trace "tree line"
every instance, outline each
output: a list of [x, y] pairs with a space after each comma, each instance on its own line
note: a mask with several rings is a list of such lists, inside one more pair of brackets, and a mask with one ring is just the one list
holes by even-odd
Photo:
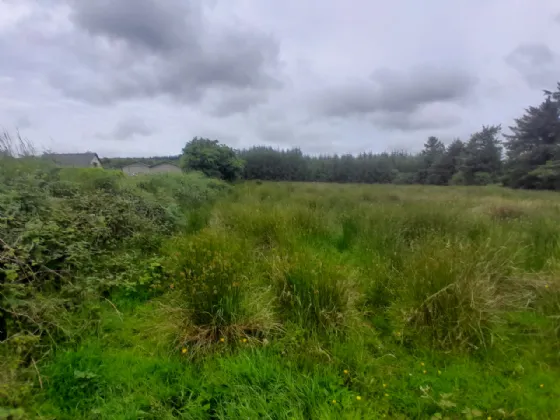
[[427, 139], [421, 152], [417, 153], [398, 151], [387, 153], [371, 153], [311, 156], [303, 154], [299, 148], [280, 150], [263, 146], [257, 146], [243, 150], [234, 150], [218, 141], [196, 137], [186, 144], [181, 155], [164, 158], [147, 158], [151, 160], [175, 160], [186, 170], [198, 170], [209, 176], [231, 181], [239, 179], [256, 180], [330, 182], [454, 185], [483, 185], [499, 183], [514, 188], [545, 189], [560, 189], [560, 82], [555, 91], [544, 91], [544, 101], [538, 106], [532, 106], [526, 109], [524, 115], [514, 121], [507, 134], [503, 134], [501, 125], [484, 126], [467, 140], [456, 139], [447, 145], [433, 135]]

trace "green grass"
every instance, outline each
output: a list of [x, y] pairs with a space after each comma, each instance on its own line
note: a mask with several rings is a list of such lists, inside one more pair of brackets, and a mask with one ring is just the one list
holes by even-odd
[[[118, 290], [97, 304], [96, 315], [74, 314], [89, 319], [79, 338], [56, 345], [36, 364], [23, 368], [28, 386], [8, 406], [24, 408], [22, 416], [64, 419], [247, 419], [508, 418], [531, 419], [560, 419], [560, 197], [553, 193], [504, 190], [500, 188], [383, 186], [289, 183], [247, 183], [236, 186], [191, 233], [169, 238], [161, 249], [159, 263], [167, 278], [157, 285], [163, 290], [141, 297]], [[144, 186], [147, 190], [164, 188], [157, 184]]]

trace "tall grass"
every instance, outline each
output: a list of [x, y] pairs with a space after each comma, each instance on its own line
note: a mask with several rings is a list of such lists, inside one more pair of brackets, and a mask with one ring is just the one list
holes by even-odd
[[[38, 413], [64, 418], [272, 418], [276, 419], [381, 418], [556, 418], [560, 417], [560, 244], [560, 199], [552, 192], [508, 191], [494, 187], [477, 188], [285, 183], [244, 183], [236, 186], [211, 209], [203, 205], [202, 222], [179, 219], [173, 236], [164, 236], [150, 272], [163, 278], [151, 284], [167, 290], [147, 295], [144, 301], [116, 290], [100, 305], [96, 328], [83, 333], [82, 341], [37, 365], [47, 378], [42, 392], [36, 379], [33, 388], [39, 393], [31, 405]], [[204, 202], [206, 192], [181, 198], [181, 179], [142, 179], [141, 183], [118, 178], [115, 186], [188, 208]], [[185, 217], [165, 204], [169, 217]]]
[[37, 155], [37, 150], [31, 141], [21, 135], [19, 131], [16, 134], [14, 138], [7, 130], [0, 133], [0, 158], [11, 158], [32, 157]]

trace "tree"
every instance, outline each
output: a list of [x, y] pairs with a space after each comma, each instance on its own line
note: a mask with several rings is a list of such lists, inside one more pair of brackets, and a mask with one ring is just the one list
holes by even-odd
[[241, 178], [243, 172], [244, 164], [243, 160], [238, 157], [233, 149], [225, 145], [221, 144], [216, 140], [194, 137], [183, 149], [183, 153], [181, 157], [181, 167], [185, 170], [194, 170], [203, 172], [207, 177], [213, 177], [229, 181], [233, 181]]
[[[537, 107], [532, 106], [528, 108], [523, 116], [515, 120], [515, 125], [510, 127], [512, 134], [507, 135], [505, 144], [508, 159], [506, 175], [504, 179], [504, 184], [515, 188], [539, 188], [538, 173], [549, 173], [550, 167], [546, 163], [560, 159], [560, 82], [556, 92], [545, 91], [545, 100]], [[548, 170], [533, 172], [541, 166], [545, 166]]]
[[438, 138], [434, 136], [430, 136], [427, 141], [424, 145], [424, 149], [422, 152], [426, 166], [429, 167], [435, 163], [435, 161], [445, 153], [445, 146]]
[[494, 125], [492, 126], [483, 126], [482, 130], [471, 135], [470, 141], [466, 144], [460, 169], [463, 172], [466, 183], [470, 185], [477, 185], [490, 183], [496, 180], [500, 173], [502, 166], [502, 147], [499, 137], [501, 130], [501, 125]]
[[418, 179], [420, 183], [428, 183], [439, 184], [439, 177], [435, 176], [430, 177], [430, 168], [444, 155], [445, 151], [445, 146], [436, 136], [431, 136], [424, 145], [424, 149], [421, 153], [423, 157], [424, 164], [424, 168], [420, 171], [419, 170]]
[[455, 139], [447, 148], [444, 154], [437, 159], [428, 170], [428, 176], [426, 181], [428, 184], [443, 185], [448, 185], [452, 178], [458, 171], [465, 149], [464, 143], [459, 139]]

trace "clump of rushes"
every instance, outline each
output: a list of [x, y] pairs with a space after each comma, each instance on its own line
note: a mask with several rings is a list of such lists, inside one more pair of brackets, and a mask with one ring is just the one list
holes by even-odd
[[438, 237], [424, 242], [409, 260], [402, 273], [394, 279], [395, 295], [400, 300], [390, 308], [394, 318], [405, 317], [403, 327], [407, 327], [409, 333], [416, 332], [418, 341], [427, 339], [436, 347], [474, 350], [491, 346], [495, 327], [502, 322], [501, 318], [506, 302], [515, 302], [516, 286], [507, 288], [507, 292], [503, 291], [511, 266], [510, 256], [505, 250], [491, 248], [487, 243], [473, 244], [462, 241], [444, 241]]
[[175, 286], [179, 289], [188, 314], [189, 321], [181, 343], [189, 343], [196, 348], [219, 343], [235, 343], [248, 336], [260, 336], [273, 325], [265, 306], [258, 304], [263, 301], [256, 298], [250, 293], [257, 292], [250, 287], [248, 280], [248, 271], [250, 264], [250, 256], [243, 247], [243, 241], [237, 239], [233, 241], [221, 232], [205, 230], [194, 236], [177, 238], [173, 243], [170, 250], [171, 262], [177, 280]]
[[347, 319], [350, 312], [350, 282], [349, 275], [342, 266], [328, 259], [322, 260], [315, 256], [304, 252], [298, 252], [286, 258], [280, 258], [275, 261], [273, 270], [280, 311], [285, 319], [298, 324], [309, 332], [317, 332], [329, 330], [342, 330], [347, 323]]

